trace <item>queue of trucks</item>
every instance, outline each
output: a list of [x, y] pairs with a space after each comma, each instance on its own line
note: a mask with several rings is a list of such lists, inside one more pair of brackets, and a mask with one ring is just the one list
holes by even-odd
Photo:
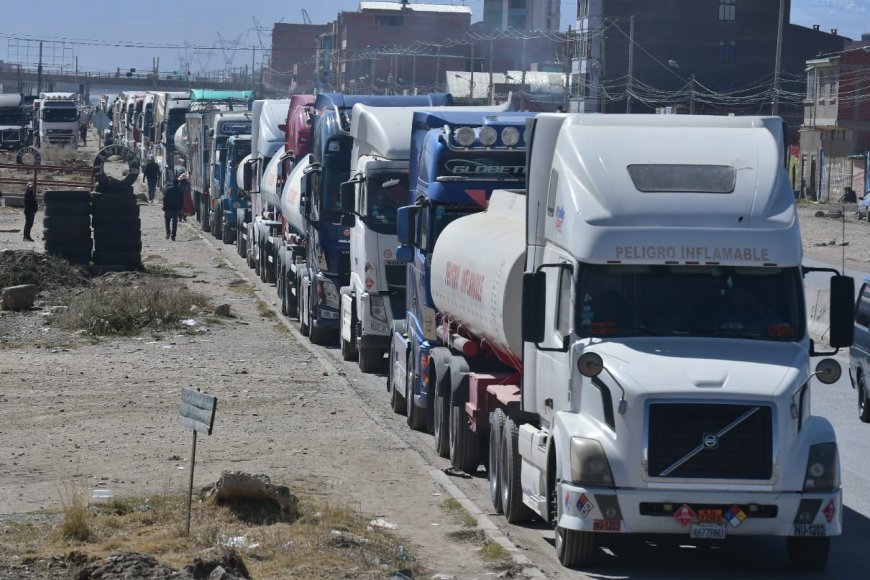
[[[557, 557], [566, 566], [588, 565], [603, 534], [665, 533], [703, 541], [755, 535], [785, 536], [788, 556], [796, 566], [817, 569], [826, 565], [831, 537], [841, 533], [843, 510], [837, 438], [828, 420], [811, 414], [810, 382], [833, 383], [840, 375], [839, 363], [826, 358], [810, 369], [810, 357], [824, 354], [809, 337], [802, 281], [806, 272], [793, 196], [786, 173], [784, 128], [780, 118], [659, 115], [618, 116], [511, 112], [501, 107], [453, 107], [449, 95], [386, 97], [323, 94], [257, 101], [235, 110], [230, 97], [191, 96], [185, 122], [175, 133], [176, 150], [184, 155], [205, 228], [236, 248], [263, 280], [275, 284], [283, 313], [298, 318], [301, 332], [316, 344], [338, 341], [343, 360], [358, 360], [362, 372], [385, 372], [390, 405], [413, 429], [433, 432], [435, 450], [457, 468], [471, 473], [486, 468], [493, 507], [514, 524], [537, 518], [554, 526]], [[834, 352], [852, 344], [853, 280], [832, 271], [829, 343]]]
[[18, 93], [0, 94], [0, 149], [19, 151], [29, 146], [74, 148], [78, 147], [81, 107], [76, 93], [58, 92], [41, 92], [38, 97], [29, 97]]

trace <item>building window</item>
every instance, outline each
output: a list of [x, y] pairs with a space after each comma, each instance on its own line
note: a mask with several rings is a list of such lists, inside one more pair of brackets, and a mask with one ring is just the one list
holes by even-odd
[[736, 41], [730, 40], [724, 40], [719, 42], [719, 59], [720, 63], [728, 64], [732, 64], [736, 62]]
[[396, 15], [377, 15], [375, 18], [375, 22], [377, 26], [390, 27], [403, 27], [403, 17]]
[[734, 21], [736, 18], [736, 0], [720, 0], [719, 13], [719, 21]]

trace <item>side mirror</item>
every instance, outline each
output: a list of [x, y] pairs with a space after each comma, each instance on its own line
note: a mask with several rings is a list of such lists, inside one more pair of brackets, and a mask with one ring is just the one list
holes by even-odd
[[308, 196], [304, 195], [300, 197], [300, 215], [307, 217], [308, 215]]
[[537, 344], [543, 342], [545, 330], [546, 284], [546, 273], [542, 271], [527, 273], [523, 275], [522, 314], [522, 329], [523, 341]]
[[340, 189], [340, 203], [341, 211], [347, 213], [353, 213], [355, 210], [355, 205], [356, 181], [341, 182]]
[[396, 259], [400, 262], [405, 263], [409, 263], [413, 262], [414, 255], [414, 251], [412, 247], [407, 245], [402, 245], [397, 248], [396, 253]]
[[242, 174], [243, 190], [250, 192], [253, 190], [253, 167], [251, 163], [245, 163], [242, 167]]
[[411, 245], [415, 243], [416, 239], [416, 223], [420, 208], [417, 204], [398, 208], [397, 213], [397, 232], [398, 240], [401, 245]]
[[351, 228], [356, 225], [356, 216], [352, 213], [343, 213], [340, 220], [340, 225], [344, 227]]
[[831, 277], [830, 288], [830, 305], [829, 309], [830, 327], [830, 345], [835, 348], [842, 348], [852, 346], [854, 338], [854, 313], [855, 301], [854, 278], [847, 276], [836, 275]]

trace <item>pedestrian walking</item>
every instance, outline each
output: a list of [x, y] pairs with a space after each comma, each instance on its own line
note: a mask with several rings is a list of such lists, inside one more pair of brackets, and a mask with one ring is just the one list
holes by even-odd
[[183, 207], [183, 194], [177, 177], [171, 186], [164, 191], [163, 198], [163, 207], [165, 222], [166, 238], [175, 241], [179, 216]]
[[32, 182], [28, 182], [26, 188], [24, 195], [24, 209], [25, 219], [24, 234], [23, 241], [34, 241], [31, 236], [31, 232], [38, 206], [35, 190]]
[[183, 204], [181, 214], [181, 220], [185, 222], [187, 221], [187, 217], [195, 215], [195, 210], [192, 198], [188, 174], [183, 172], [179, 177], [179, 187], [181, 188], [183, 196]]
[[80, 135], [82, 141], [82, 145], [85, 146], [87, 145], [86, 138], [87, 140], [87, 134], [88, 126], [87, 128], [87, 123], [86, 121], [81, 124], [79, 129]]
[[147, 183], [149, 203], [153, 203], [155, 197], [157, 182], [160, 172], [160, 168], [154, 159], [153, 155], [149, 155], [148, 160], [143, 170], [143, 182]]

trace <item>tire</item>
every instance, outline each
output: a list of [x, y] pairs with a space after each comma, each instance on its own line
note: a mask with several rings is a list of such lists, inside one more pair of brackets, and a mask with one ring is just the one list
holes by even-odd
[[501, 489], [499, 475], [499, 461], [500, 459], [502, 434], [505, 421], [505, 414], [501, 409], [497, 409], [490, 414], [490, 429], [488, 462], [487, 466], [491, 501], [493, 507], [497, 513], [502, 513], [502, 506]]
[[42, 238], [47, 242], [70, 243], [76, 243], [83, 242], [91, 239], [91, 233], [89, 228], [71, 228], [62, 227], [58, 228], [48, 228], [43, 230]]
[[108, 208], [121, 208], [138, 207], [138, 203], [136, 198], [133, 194], [125, 193], [93, 193], [90, 198], [92, 204], [95, 209]]
[[141, 241], [109, 241], [95, 240], [95, 251], [104, 252], [111, 252], [132, 253], [136, 252], [141, 253], [142, 247]]
[[295, 318], [298, 317], [298, 295], [294, 296], [291, 289], [289, 277], [285, 271], [285, 280], [284, 284], [287, 301], [287, 306], [288, 316]]
[[52, 204], [56, 202], [70, 203], [88, 205], [91, 194], [89, 191], [79, 190], [47, 190], [42, 193], [43, 202], [46, 204]]
[[[434, 445], [436, 453], [441, 457], [446, 458], [450, 458], [450, 441], [449, 437], [450, 429], [450, 396], [452, 391], [450, 375], [448, 368], [444, 378], [444, 384], [435, 383], [435, 389], [433, 405], [433, 423]], [[430, 362], [430, 369], [435, 364]]]
[[212, 236], [216, 239], [221, 239], [223, 232], [222, 223], [223, 219], [223, 214], [221, 209], [216, 209], [212, 214], [212, 219], [211, 230]]
[[16, 164], [24, 165], [25, 155], [30, 154], [33, 156], [33, 165], [40, 165], [42, 160], [40, 151], [36, 147], [30, 146], [26, 146], [19, 149], [16, 153]]
[[856, 390], [858, 391], [858, 414], [861, 421], [865, 423], [870, 423], [870, 397], [868, 397], [864, 376], [862, 372], [859, 376]]
[[235, 240], [234, 233], [235, 235], [235, 230], [227, 223], [222, 223], [222, 240], [223, 244], [228, 245], [233, 244]]
[[476, 472], [480, 462], [480, 448], [478, 434], [471, 430], [465, 410], [465, 405], [461, 402], [451, 401], [449, 410], [450, 416], [449, 443], [451, 464], [458, 469], [472, 474]]
[[411, 362], [414, 357], [409, 355], [406, 367], [406, 393], [405, 397], [406, 405], [406, 422], [412, 430], [419, 431], [423, 431], [425, 427], [425, 419], [423, 411], [416, 405], [413, 398], [413, 394], [415, 373], [414, 367]]
[[237, 235], [236, 240], [237, 252], [240, 257], [244, 258], [246, 255], [246, 241], [245, 237], [241, 235]]
[[209, 211], [208, 196], [203, 194], [201, 197], [200, 210], [201, 222], [201, 228], [203, 232], [210, 232], [210, 220]]
[[821, 570], [825, 568], [829, 554], [831, 537], [787, 537], [786, 542], [788, 557], [792, 566], [803, 570]]
[[45, 202], [44, 211], [44, 217], [57, 217], [61, 218], [75, 216], [89, 215], [91, 212], [91, 206], [86, 203], [59, 201]]
[[258, 258], [259, 265], [258, 272], [260, 279], [263, 283], [267, 283], [268, 279], [268, 275], [267, 270], [264, 250], [261, 245], [261, 247], [259, 247]]
[[86, 214], [78, 214], [80, 215], [59, 216], [61, 215], [45, 216], [42, 221], [44, 229], [62, 228], [88, 230], [90, 229], [90, 217]]
[[141, 253], [137, 252], [126, 252], [107, 251], [103, 252], [94, 252], [93, 259], [95, 264], [102, 265], [117, 265], [129, 268], [138, 267], [141, 263]]
[[140, 215], [139, 206], [133, 207], [119, 208], [94, 208], [91, 212], [93, 217], [104, 220], [109, 220], [122, 218], [129, 219], [137, 219]]
[[365, 348], [358, 348], [359, 367], [361, 372], [369, 374], [377, 373], [382, 371], [384, 362], [384, 351], [379, 348], [363, 347]]
[[406, 414], [406, 402], [403, 396], [394, 388], [393, 381], [393, 360], [396, 355], [391, 341], [390, 355], [388, 363], [387, 382], [387, 388], [390, 393], [390, 406], [394, 413], [401, 415]]
[[307, 307], [307, 300], [302, 300], [302, 284], [301, 280], [297, 282], [297, 297], [299, 304], [299, 313], [300, 333], [304, 336], [308, 336], [310, 327], [304, 320], [310, 320], [310, 315], [309, 310]]
[[116, 230], [118, 231], [129, 232], [133, 230], [141, 231], [141, 218], [133, 216], [134, 217], [124, 216], [108, 217], [95, 215], [92, 219], [94, 230], [109, 231]]
[[529, 520], [533, 512], [522, 502], [521, 472], [521, 461], [518, 449], [518, 427], [512, 418], [506, 416], [502, 432], [502, 437], [499, 461], [499, 482], [504, 516], [509, 523], [520, 523]]
[[62, 243], [46, 242], [45, 248], [46, 253], [57, 256], [78, 255], [86, 255], [90, 256], [92, 247], [90, 240], [85, 241], [80, 241], [73, 243]]
[[261, 269], [265, 271], [265, 278], [264, 282], [268, 284], [272, 284], [276, 283], [275, 269], [273, 265], [270, 266], [268, 259], [268, 255], [267, 249], [264, 248], [261, 252], [263, 259], [263, 264]]
[[574, 568], [590, 564], [593, 560], [595, 547], [595, 535], [591, 532], [585, 532], [565, 529], [556, 525], [555, 530], [555, 546], [558, 560], [564, 566], [570, 568]]
[[280, 308], [283, 315], [288, 315], [287, 304], [286, 279], [282, 274], [277, 278], [276, 288], [276, 292], [278, 296], [281, 306]]
[[253, 268], [257, 276], [260, 277], [260, 278], [262, 282], [261, 269], [261, 262], [259, 257], [254, 257], [251, 261], [253, 264]]
[[319, 345], [325, 345], [330, 342], [333, 334], [332, 330], [319, 327], [311, 323], [310, 326], [309, 339], [312, 344]]

